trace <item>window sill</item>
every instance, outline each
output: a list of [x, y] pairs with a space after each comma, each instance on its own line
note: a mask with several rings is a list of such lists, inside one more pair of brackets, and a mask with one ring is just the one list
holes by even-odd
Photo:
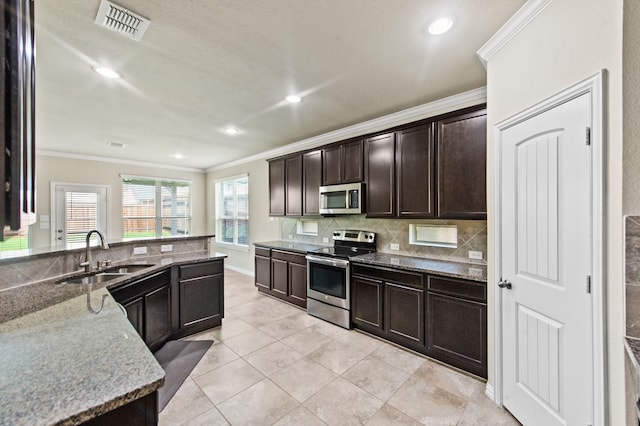
[[250, 250], [249, 246], [247, 245], [240, 245], [228, 243], [221, 242], [215, 241], [215, 246], [220, 248], [233, 250], [243, 252], [249, 252]]

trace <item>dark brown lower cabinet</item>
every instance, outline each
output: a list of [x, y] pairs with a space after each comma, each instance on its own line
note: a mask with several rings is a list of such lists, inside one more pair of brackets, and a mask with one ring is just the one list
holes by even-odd
[[172, 306], [171, 283], [171, 271], [167, 269], [137, 280], [111, 291], [113, 298], [119, 303], [125, 307], [129, 320], [151, 350], [158, 349], [171, 334], [172, 330]]
[[487, 377], [487, 361], [486, 284], [469, 281], [430, 276], [428, 280], [427, 305], [427, 354], [433, 357], [482, 377]]
[[425, 336], [424, 331], [424, 294], [422, 280], [422, 275], [393, 269], [354, 265], [351, 283], [352, 293], [352, 323], [358, 328], [415, 350], [422, 351], [424, 347]]
[[148, 347], [152, 350], [158, 348], [168, 339], [172, 332], [172, 315], [170, 274], [165, 274], [164, 279], [168, 279], [165, 285], [152, 291], [144, 296], [144, 339]]
[[306, 309], [307, 293], [307, 274], [306, 259], [305, 255], [289, 251], [256, 247], [255, 252], [255, 286], [262, 292], [281, 299]]
[[224, 278], [223, 261], [213, 261], [188, 265], [178, 266], [178, 272], [179, 278], [178, 283], [179, 305], [178, 309], [179, 327], [176, 337], [181, 337], [219, 326], [224, 315], [224, 298], [223, 294]]
[[254, 264], [255, 284], [257, 287], [261, 287], [268, 290], [271, 288], [271, 253], [270, 249], [256, 247], [255, 250]]
[[351, 318], [354, 327], [386, 339], [484, 378], [487, 377], [486, 283], [422, 274], [389, 268], [366, 266], [355, 263], [352, 268], [351, 287]]
[[182, 337], [220, 325], [224, 314], [224, 290], [223, 259], [207, 262], [198, 262], [193, 264], [171, 267], [110, 290], [112, 297], [125, 308], [129, 320], [135, 329], [152, 351], [160, 348], [167, 340]]

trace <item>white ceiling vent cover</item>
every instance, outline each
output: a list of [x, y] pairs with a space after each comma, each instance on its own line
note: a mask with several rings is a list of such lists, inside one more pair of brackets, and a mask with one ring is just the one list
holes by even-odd
[[150, 24], [149, 20], [107, 0], [102, 0], [94, 23], [138, 41], [139, 41]]

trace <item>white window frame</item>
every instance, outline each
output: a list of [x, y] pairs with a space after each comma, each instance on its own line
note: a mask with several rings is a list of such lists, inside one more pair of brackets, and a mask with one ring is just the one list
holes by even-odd
[[[247, 237], [247, 244], [229, 243], [220, 240], [221, 236], [220, 227], [220, 218], [219, 214], [220, 210], [220, 193], [219, 188], [221, 183], [230, 180], [236, 180], [242, 178], [247, 178], [249, 186], [249, 173], [231, 176], [214, 180], [215, 220], [215, 240], [216, 246], [244, 252], [249, 252], [250, 248], [250, 226]], [[238, 237], [237, 233], [238, 229], [237, 222], [238, 220], [235, 201], [236, 197], [236, 188], [234, 183], [234, 213], [233, 217], [234, 223], [234, 241], [238, 242]], [[250, 219], [250, 202], [248, 202], [247, 210], [248, 208], [247, 221]], [[250, 189], [248, 196], [250, 199]]]
[[[155, 215], [155, 238], [159, 238], [162, 237], [162, 219], [169, 219], [173, 218], [182, 219], [188, 218], [189, 227], [187, 235], [192, 235], [192, 228], [193, 218], [192, 214], [193, 202], [193, 184], [191, 180], [157, 177], [120, 174], [122, 192], [124, 198], [124, 179], [136, 179], [154, 181], [155, 183], [156, 196]], [[189, 205], [188, 216], [179, 216], [175, 217], [171, 216], [165, 217], [162, 216], [162, 182], [179, 182], [189, 184]], [[120, 215], [122, 222], [122, 238], [125, 240], [131, 240], [136, 238], [124, 238], [125, 230], [123, 213], [121, 210]], [[139, 217], [142, 219], [147, 219], [151, 217]], [[124, 203], [122, 203], [122, 209], [124, 209]], [[136, 219], [135, 217], [126, 219]]]

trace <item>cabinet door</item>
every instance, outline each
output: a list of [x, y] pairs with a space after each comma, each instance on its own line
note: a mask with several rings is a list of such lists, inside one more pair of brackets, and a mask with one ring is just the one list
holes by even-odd
[[299, 306], [306, 307], [307, 295], [307, 269], [306, 264], [290, 263], [288, 265], [289, 291], [291, 302]]
[[283, 260], [276, 259], [272, 259], [271, 262], [272, 279], [271, 280], [272, 286], [271, 290], [284, 296], [288, 296], [288, 262]]
[[267, 289], [271, 289], [271, 259], [268, 257], [259, 256], [255, 255], [255, 286], [260, 287]]
[[122, 305], [125, 309], [127, 313], [127, 317], [139, 335], [143, 337], [144, 330], [143, 326], [144, 322], [143, 298], [138, 298]]
[[316, 150], [303, 155], [303, 215], [319, 215], [319, 187], [321, 186], [322, 178], [322, 150]]
[[438, 122], [437, 128], [438, 174], [438, 216], [442, 218], [479, 219], [486, 219], [486, 111], [482, 110]]
[[324, 185], [340, 184], [342, 181], [342, 156], [341, 145], [335, 145], [322, 149], [322, 155], [324, 160], [322, 166], [322, 181]]
[[486, 304], [471, 301], [439, 294], [428, 292], [427, 297], [427, 347], [426, 353], [430, 356], [470, 372], [484, 378], [487, 378], [487, 352], [486, 341], [487, 337], [486, 320]]
[[424, 294], [423, 290], [416, 289], [390, 283], [385, 283], [385, 300], [384, 304], [385, 318], [385, 330], [388, 334], [388, 338], [401, 344], [424, 346], [425, 337], [424, 328]]
[[435, 203], [435, 175], [434, 171], [435, 161], [433, 133], [433, 124], [429, 124], [402, 130], [397, 132], [396, 161], [397, 183], [398, 217], [430, 218], [436, 215]]
[[383, 327], [382, 296], [383, 285], [382, 281], [358, 276], [353, 276], [351, 281], [352, 297], [352, 310], [351, 312], [353, 324], [360, 328], [374, 333], [380, 335]]
[[223, 314], [223, 300], [222, 291], [223, 283], [222, 274], [195, 278], [179, 282], [180, 308], [180, 328], [191, 326], [204, 322], [216, 319], [221, 319]]
[[167, 284], [149, 293], [144, 296], [144, 339], [148, 347], [152, 350], [160, 346], [171, 334], [171, 298], [170, 283]]
[[286, 189], [285, 201], [286, 209], [285, 214], [289, 216], [302, 216], [302, 156], [299, 154], [285, 159]]
[[342, 147], [341, 158], [342, 162], [341, 166], [342, 170], [342, 183], [363, 182], [363, 142], [360, 140], [342, 144], [341, 149]]
[[393, 133], [390, 133], [370, 138], [365, 140], [365, 165], [367, 217], [391, 217], [395, 215], [395, 168], [394, 164], [395, 152], [395, 138]]
[[284, 216], [285, 212], [285, 159], [280, 159], [276, 160], [269, 161], [269, 214], [272, 216]]

